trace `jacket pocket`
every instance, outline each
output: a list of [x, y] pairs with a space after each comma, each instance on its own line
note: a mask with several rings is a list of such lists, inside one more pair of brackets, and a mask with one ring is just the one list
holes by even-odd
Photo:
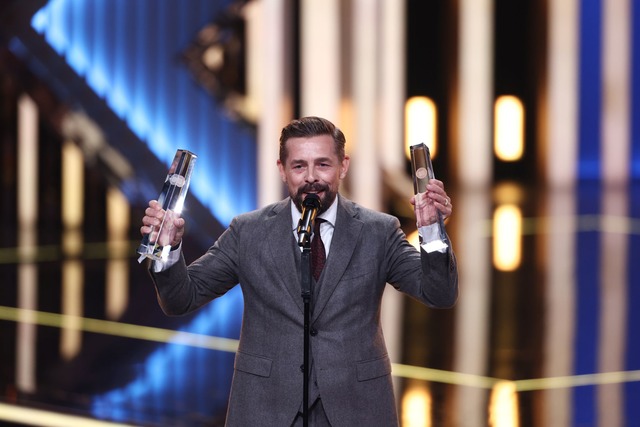
[[271, 372], [272, 363], [271, 359], [246, 353], [238, 352], [235, 358], [234, 368], [236, 370], [244, 372], [263, 377], [269, 377]]
[[372, 360], [357, 362], [356, 367], [358, 381], [364, 381], [388, 375], [391, 373], [391, 363], [388, 354], [380, 358]]

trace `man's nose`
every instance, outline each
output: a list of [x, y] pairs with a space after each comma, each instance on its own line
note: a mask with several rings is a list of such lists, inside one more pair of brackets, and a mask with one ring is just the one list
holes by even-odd
[[305, 178], [305, 181], [308, 182], [316, 182], [317, 180], [317, 178], [315, 176], [315, 171], [313, 167], [308, 167], [307, 170], [307, 174]]

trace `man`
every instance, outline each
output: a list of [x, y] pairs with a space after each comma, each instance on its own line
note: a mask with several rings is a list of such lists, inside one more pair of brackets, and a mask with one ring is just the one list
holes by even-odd
[[[162, 309], [169, 315], [185, 314], [224, 294], [239, 282], [245, 303], [241, 334], [227, 416], [228, 426], [280, 426], [302, 425], [303, 303], [300, 284], [300, 249], [295, 238], [303, 200], [313, 193], [320, 199], [319, 217], [324, 219], [319, 232], [326, 254], [326, 263], [318, 279], [313, 281], [310, 330], [311, 362], [309, 416], [310, 426], [394, 426], [398, 424], [391, 378], [391, 366], [385, 345], [380, 320], [381, 300], [386, 283], [431, 307], [451, 307], [457, 299], [457, 269], [454, 255], [450, 248], [430, 253], [418, 251], [408, 243], [396, 217], [363, 208], [338, 194], [340, 182], [347, 176], [350, 160], [344, 151], [345, 139], [343, 133], [327, 120], [314, 116], [291, 121], [282, 131], [280, 139], [280, 157], [277, 164], [283, 182], [287, 185], [290, 197], [264, 208], [238, 216], [205, 254], [187, 267], [180, 250], [174, 250], [168, 263], [155, 262], [151, 270]], [[438, 211], [446, 217], [451, 214], [451, 204], [441, 181], [431, 180], [426, 192], [412, 199], [419, 229], [425, 240], [434, 230]], [[164, 215], [157, 202], [151, 201], [143, 219], [142, 234], [150, 233]], [[184, 232], [184, 219], [173, 220], [174, 227], [159, 239], [178, 247]]]

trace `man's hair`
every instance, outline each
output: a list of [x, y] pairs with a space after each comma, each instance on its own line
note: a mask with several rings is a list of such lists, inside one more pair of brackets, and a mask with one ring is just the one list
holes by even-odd
[[311, 116], [298, 119], [292, 121], [282, 129], [280, 137], [279, 156], [281, 163], [285, 164], [288, 155], [286, 143], [290, 138], [299, 138], [297, 137], [308, 138], [323, 135], [328, 135], [333, 138], [335, 151], [341, 162], [345, 157], [345, 146], [346, 140], [343, 132], [328, 120], [319, 117]]

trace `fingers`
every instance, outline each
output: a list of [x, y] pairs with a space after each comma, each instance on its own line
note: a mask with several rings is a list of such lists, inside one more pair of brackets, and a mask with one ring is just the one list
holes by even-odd
[[453, 208], [451, 203], [450, 198], [446, 197], [444, 202], [435, 202], [435, 204], [438, 209], [441, 213], [445, 219], [451, 216]]
[[442, 181], [435, 179], [430, 179], [427, 187], [426, 192], [417, 194], [411, 197], [410, 202], [414, 207], [418, 225], [426, 225], [434, 223], [437, 219], [437, 212], [438, 210], [445, 220], [452, 215], [453, 208], [451, 199], [446, 192]]
[[142, 226], [140, 230], [143, 235], [147, 234], [151, 232], [153, 227], [156, 227], [160, 225], [164, 216], [164, 212], [159, 203], [155, 200], [149, 201], [149, 206], [145, 210], [145, 214], [142, 219]]
[[427, 192], [429, 197], [433, 202], [435, 206], [441, 213], [445, 218], [449, 217], [452, 213], [452, 207], [451, 198], [447, 194], [444, 188], [443, 182], [436, 179], [431, 179], [427, 188]]
[[158, 236], [155, 232], [164, 223], [161, 240], [175, 243], [180, 241], [184, 233], [185, 221], [179, 214], [172, 211], [167, 211], [163, 210], [160, 204], [155, 200], [151, 200], [149, 205], [145, 210], [145, 214], [142, 220], [142, 225], [140, 229], [142, 236], [150, 234], [150, 241], [155, 241]]

